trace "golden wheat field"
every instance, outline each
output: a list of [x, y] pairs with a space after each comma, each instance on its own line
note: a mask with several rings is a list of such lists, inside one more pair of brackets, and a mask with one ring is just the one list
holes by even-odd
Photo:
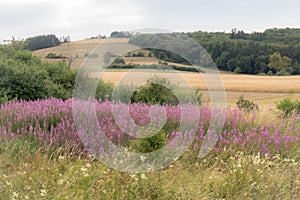
[[[245, 98], [255, 101], [260, 104], [272, 107], [281, 100], [285, 98], [300, 99], [300, 76], [289, 76], [285, 77], [271, 76], [260, 76], [233, 74], [221, 72], [218, 79], [221, 80], [226, 94], [228, 104], [234, 104], [241, 95], [245, 96]], [[191, 87], [194, 88], [200, 88], [205, 99], [211, 99], [207, 88], [207, 84], [213, 84], [214, 80], [209, 77], [207, 79], [205, 74], [201, 74], [189, 72], [174, 72], [158, 70], [136, 70], [114, 69], [105, 71], [100, 77], [105, 81], [110, 82], [115, 85], [119, 82], [127, 84], [132, 84], [139, 86], [145, 84], [146, 79], [155, 74], [166, 77], [172, 82], [183, 88]], [[94, 39], [90, 40], [85, 40], [66, 43], [59, 46], [40, 50], [34, 52], [35, 55], [49, 62], [56, 62], [64, 59], [47, 59], [46, 54], [53, 53], [67, 57], [64, 61], [68, 62], [71, 57], [72, 61], [70, 67], [73, 68], [79, 68], [84, 61], [85, 55], [93, 50], [96, 46], [107, 42], [128, 43], [128, 39]], [[143, 65], [141, 64], [158, 64], [160, 60], [154, 57], [149, 57], [149, 51], [140, 49], [142, 50], [136, 50], [130, 53], [144, 52], [145, 57], [126, 57], [129, 55], [123, 55], [122, 57], [128, 65], [128, 63]], [[100, 73], [93, 73], [92, 77], [99, 77]], [[181, 64], [171, 63], [169, 61], [168, 65], [176, 65], [185, 66]]]
[[[231, 74], [220, 74], [219, 77], [223, 84], [225, 93], [227, 98], [228, 104], [234, 104], [241, 95], [248, 99], [253, 100], [260, 104], [273, 105], [285, 98], [300, 99], [300, 76], [277, 77]], [[200, 88], [205, 98], [207, 99], [211, 98], [207, 89], [207, 84], [201, 74], [185, 72], [176, 73], [168, 72], [160, 72], [156, 70], [144, 72], [140, 71], [115, 71], [109, 71], [102, 73], [101, 78], [105, 81], [110, 82], [115, 85], [119, 82], [127, 84], [133, 84], [139, 86], [145, 84], [145, 80], [151, 76], [156, 75], [166, 77], [173, 83], [178, 83], [179, 86], [184, 88], [189, 86], [189, 83], [194, 89]], [[205, 79], [210, 82], [214, 80]], [[94, 74], [94, 76], [99, 76], [99, 74]]]
[[[85, 56], [85, 55], [89, 53], [98, 45], [100, 45], [105, 42], [117, 42], [128, 43], [128, 39], [124, 38], [120, 39], [114, 39], [110, 40], [106, 39], [98, 39], [86, 40], [76, 41], [69, 43], [65, 43], [58, 46], [39, 50], [33, 52], [33, 54], [39, 57], [43, 60], [51, 63], [59, 61], [64, 60], [69, 63], [69, 59], [72, 59], [71, 68], [79, 68], [82, 63], [84, 62]], [[46, 57], [49, 53], [53, 53], [67, 57], [67, 59], [47, 59]]]
[[[84, 61], [85, 55], [89, 53], [96, 47], [104, 43], [123, 43], [127, 44], [130, 39], [122, 38], [114, 38], [112, 39], [99, 39], [83, 40], [71, 42], [62, 44], [58, 46], [39, 50], [33, 52], [33, 54], [39, 57], [43, 60], [51, 63], [64, 60], [64, 61], [69, 62], [72, 58], [71, 68], [79, 68]], [[149, 56], [150, 50], [138, 49], [129, 53], [136, 53], [140, 52], [144, 53], [144, 57], [138, 57], [128, 56], [128, 54], [122, 55], [121, 58], [124, 59], [125, 63], [128, 64], [146, 65], [153, 64], [159, 64], [160, 61], [157, 57]], [[50, 53], [54, 53], [57, 55], [61, 55], [65, 57], [65, 59], [47, 59], [46, 56]], [[169, 65], [180, 66], [184, 66], [188, 67], [188, 65], [181, 64], [170, 62], [163, 62]]]

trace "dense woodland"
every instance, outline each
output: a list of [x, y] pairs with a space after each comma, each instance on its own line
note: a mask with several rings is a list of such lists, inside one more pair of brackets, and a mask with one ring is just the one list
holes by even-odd
[[0, 46], [0, 72], [1, 76], [0, 83], [0, 101], [11, 100], [32, 100], [53, 97], [64, 99], [70, 98], [72, 95], [74, 83], [75, 83], [76, 71], [70, 70], [65, 63], [59, 62], [52, 64], [42, 62], [40, 58], [32, 55], [31, 52], [22, 50], [23, 45], [15, 44], [8, 46]]
[[30, 37], [24, 40], [18, 41], [16, 41], [13, 37], [12, 44], [13, 45], [19, 44], [18, 45], [18, 46], [22, 45], [22, 49], [25, 50], [35, 51], [36, 50], [47, 48], [58, 46], [63, 43], [67, 43], [70, 42], [70, 36], [63, 36], [59, 38], [57, 38], [57, 36], [53, 34], [48, 34], [50, 35], [41, 35]]
[[[275, 74], [279, 75], [300, 74], [300, 29], [277, 29], [268, 29], [261, 33], [257, 32], [247, 33], [233, 29], [231, 33], [227, 33], [221, 32], [211, 33], [199, 31], [199, 32], [188, 33], [186, 34], [199, 43], [209, 54], [219, 69], [233, 72], [251, 74], [267, 74], [271, 75]], [[165, 34], [165, 36], [138, 35], [130, 39], [130, 43], [143, 47], [148, 44], [154, 44], [161, 43], [161, 47], [168, 45], [174, 45], [172, 38], [177, 38], [181, 34], [175, 33], [171, 34]], [[176, 62], [187, 64], [186, 60], [167, 51], [156, 49], [152, 49], [153, 55], [165, 61]], [[281, 70], [277, 70], [270, 65], [270, 58], [274, 53], [278, 53], [283, 59], [280, 60], [290, 59], [285, 67]], [[191, 45], [186, 46], [180, 46], [182, 52], [184, 52], [189, 58], [198, 53], [200, 49], [194, 48], [189, 48]]]

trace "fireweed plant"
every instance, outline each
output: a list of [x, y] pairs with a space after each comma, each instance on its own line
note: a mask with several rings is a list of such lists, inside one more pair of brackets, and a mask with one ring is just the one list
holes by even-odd
[[[71, 151], [82, 154], [86, 154], [84, 147], [77, 133], [72, 114], [72, 98], [65, 101], [58, 99], [53, 98], [45, 100], [12, 102], [1, 105], [0, 114], [0, 134], [1, 140], [5, 141], [22, 138], [34, 140], [38, 146], [50, 146], [56, 148], [67, 148]], [[250, 114], [246, 112], [241, 111], [237, 108], [227, 107], [225, 124], [214, 149], [215, 152], [219, 152], [225, 149], [233, 152], [241, 151], [247, 153], [251, 153], [265, 155], [273, 155], [283, 153], [288, 151], [297, 145], [298, 141], [299, 126], [296, 126], [300, 119], [296, 117], [291, 121], [287, 122], [283, 121], [264, 124], [258, 123], [257, 117], [255, 113]], [[127, 134], [119, 128], [114, 119], [111, 108], [112, 102], [105, 102], [95, 101], [95, 106], [98, 123], [110, 141], [119, 146], [134, 151], [141, 150], [139, 146], [136, 150], [135, 137]], [[180, 106], [174, 106], [164, 105], [164, 108], [167, 112], [167, 119], [160, 133], [162, 133], [166, 143], [170, 142], [173, 138], [181, 134], [187, 134], [178, 132], [178, 127], [180, 122], [181, 114]], [[191, 152], [197, 154], [205, 137], [213, 131], [208, 130], [212, 109], [217, 109], [206, 105], [200, 105], [200, 121], [198, 130], [194, 141], [190, 148]], [[134, 122], [140, 126], [144, 126], [150, 124], [149, 109], [149, 105], [141, 103], [129, 104], [129, 109], [130, 115]], [[113, 103], [119, 107], [128, 106], [122, 103]], [[125, 116], [122, 122], [124, 127], [128, 121]], [[159, 117], [159, 111], [153, 115]], [[118, 115], [119, 119], [123, 115]]]

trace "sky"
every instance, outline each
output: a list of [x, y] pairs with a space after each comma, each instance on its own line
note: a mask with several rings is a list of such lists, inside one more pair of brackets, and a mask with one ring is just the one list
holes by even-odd
[[62, 36], [70, 36], [72, 41], [79, 40], [94, 36], [103, 35], [109, 36], [112, 31], [118, 31], [125, 30], [132, 31], [145, 28], [157, 28], [181, 32], [204, 31], [215, 32], [213, 31], [229, 32], [234, 28], [247, 32], [262, 31], [268, 28], [283, 28], [287, 27], [294, 28], [300, 28], [300, 0], [253, 0], [249, 1], [237, 0], [182, 0], [178, 1], [164, 0], [78, 0], [71, 1], [61, 0], [0, 0], [0, 42], [7, 39], [11, 39], [13, 36], [17, 39], [22, 39], [37, 35], [50, 34], [54, 34], [59, 37]]

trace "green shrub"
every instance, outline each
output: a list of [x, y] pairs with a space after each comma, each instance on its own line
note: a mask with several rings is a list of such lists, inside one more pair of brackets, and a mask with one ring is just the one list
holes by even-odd
[[42, 62], [40, 58], [32, 55], [30, 51], [15, 50], [9, 46], [0, 46], [0, 50], [1, 54], [0, 59], [0, 72], [1, 76], [0, 83], [0, 96], [1, 102], [15, 100], [30, 100], [43, 99], [53, 97], [64, 99], [70, 98], [72, 95], [74, 85], [77, 71], [69, 69], [66, 64], [62, 62], [51, 64]]
[[272, 76], [274, 76], [274, 72], [273, 74], [272, 70], [269, 70], [267, 73], [267, 75]]
[[0, 92], [0, 98], [5, 94], [8, 96], [9, 100], [15, 98], [24, 100], [28, 100], [43, 99], [47, 97], [46, 83], [48, 78], [48, 75], [46, 71], [37, 67], [33, 66], [29, 67], [25, 65], [21, 65], [17, 66], [11, 66], [13, 67], [4, 66], [0, 71], [2, 72], [1, 75], [0, 88], [3, 88]]
[[124, 60], [124, 59], [117, 57], [119, 58], [117, 58], [111, 63], [114, 65], [125, 65], [126, 64]]
[[277, 109], [279, 109], [286, 117], [290, 116], [293, 112], [300, 113], [300, 101], [292, 101], [291, 99], [287, 98], [283, 100], [278, 104], [277, 105]]
[[252, 101], [246, 99], [245, 100], [243, 96], [240, 96], [237, 102], [236, 103], [236, 104], [240, 110], [247, 111], [245, 112], [250, 112], [256, 110], [258, 110], [258, 106]]
[[171, 90], [174, 87], [167, 78], [161, 77], [155, 75], [155, 76], [150, 77], [147, 81], [147, 85], [144, 86], [134, 92], [131, 98], [131, 102], [141, 102], [149, 104], [158, 104], [163, 105], [165, 104], [176, 105], [179, 103], [178, 100], [174, 94]]
[[98, 84], [97, 85], [96, 92], [95, 96], [97, 100], [98, 99], [105, 100], [108, 95], [109, 99], [110, 99], [112, 94], [113, 88], [113, 84], [108, 82], [104, 82], [103, 80], [99, 80]]
[[4, 104], [10, 101], [11, 102], [17, 101], [17, 98], [11, 99], [8, 97], [6, 93], [3, 93], [5, 94], [1, 97], [0, 98], [0, 105], [3, 104]]
[[[167, 141], [166, 137], [166, 133], [162, 130], [161, 129], [158, 133], [153, 136], [145, 138], [135, 139], [137, 140], [132, 141], [131, 145], [131, 149], [132, 147], [133, 151], [136, 151], [140, 153], [148, 153], [157, 150], [161, 149], [162, 147], [166, 145]], [[156, 131], [158, 130], [152, 129], [149, 131], [158, 132]]]
[[236, 67], [238, 68], [235, 68], [234, 73], [243, 73], [243, 71], [240, 67]]
[[291, 75], [290, 72], [287, 71], [283, 69], [284, 70], [280, 70], [277, 74], [279, 76], [290, 76]]
[[94, 53], [87, 53], [83, 56], [85, 57], [93, 59], [98, 57], [98, 54]]
[[141, 52], [137, 52], [139, 53], [132, 53], [132, 55], [130, 56], [135, 57], [144, 57], [145, 55], [145, 53]]
[[117, 86], [114, 90], [114, 96], [112, 100], [115, 101], [120, 101], [124, 103], [129, 103], [131, 98], [131, 94], [133, 93], [135, 89], [133, 85], [127, 85], [121, 84]]
[[64, 99], [67, 99], [72, 97], [73, 88], [74, 86], [77, 73], [77, 70], [73, 70], [68, 68], [63, 62], [58, 62], [60, 63], [50, 64], [45, 66], [44, 69], [48, 72], [49, 78], [49, 82], [48, 80], [46, 88], [48, 91], [48, 96], [53, 97]]
[[62, 59], [67, 57], [60, 55], [62, 54], [58, 55], [54, 53], [50, 53], [46, 55], [46, 58], [51, 59]]

